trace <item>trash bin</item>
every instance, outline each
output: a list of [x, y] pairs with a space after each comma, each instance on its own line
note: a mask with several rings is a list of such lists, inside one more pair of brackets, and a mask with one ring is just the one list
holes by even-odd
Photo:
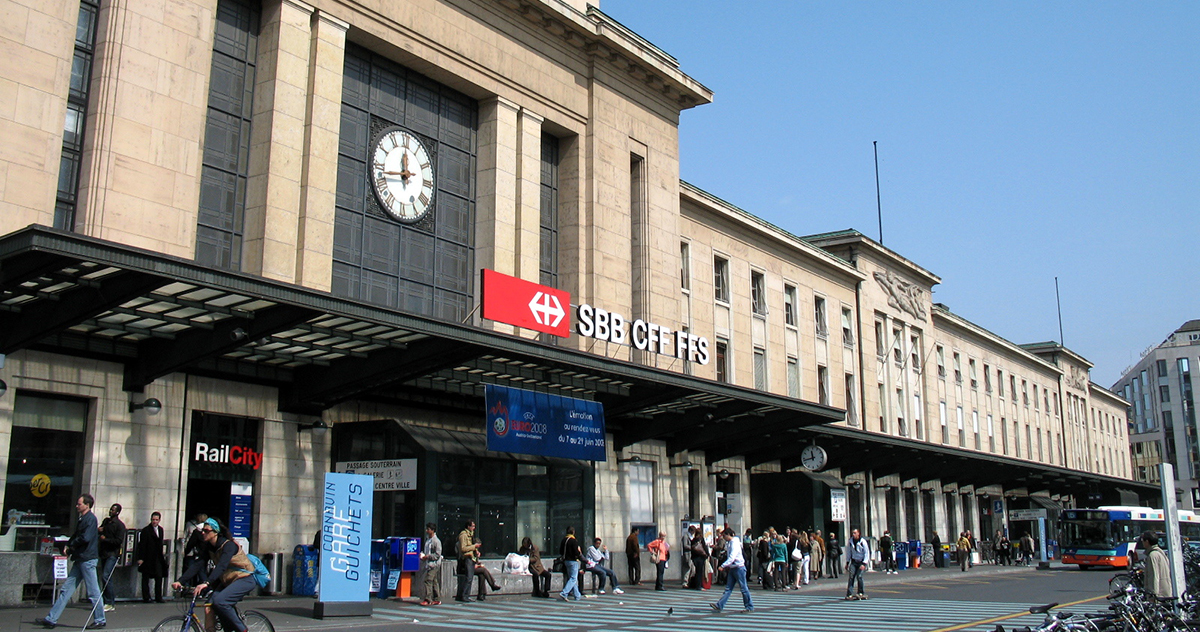
[[897, 571], [902, 571], [907, 569], [908, 547], [907, 542], [902, 541], [895, 544], [894, 551]]
[[319, 569], [318, 562], [318, 553], [315, 548], [305, 545], [298, 545], [293, 552], [292, 594], [302, 596], [314, 596], [316, 592]]
[[269, 553], [263, 554], [261, 558], [271, 576], [267, 585], [259, 590], [262, 595], [273, 595], [286, 592], [286, 587], [287, 579], [285, 575], [286, 563], [286, 553], [281, 552], [277, 553]]

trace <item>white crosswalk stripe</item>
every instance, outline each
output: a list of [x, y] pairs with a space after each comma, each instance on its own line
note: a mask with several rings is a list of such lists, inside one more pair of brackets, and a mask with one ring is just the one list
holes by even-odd
[[[799, 632], [859, 632], [872, 628], [874, 624], [896, 632], [921, 632], [1017, 614], [1027, 610], [1028, 604], [996, 602], [959, 603], [950, 601], [902, 599], [888, 597], [848, 602], [835, 596], [764, 592], [752, 592], [755, 608], [753, 613], [741, 613], [741, 595], [734, 592], [723, 613], [713, 613], [708, 604], [721, 593], [713, 591], [702, 596], [694, 593], [654, 593], [637, 591], [621, 596], [611, 596], [565, 603], [555, 600], [523, 600], [421, 609], [409, 617], [376, 613], [376, 617], [399, 621], [416, 619], [424, 626], [491, 632], [530, 632], [536, 630], [561, 629], [649, 630], [655, 632], [693, 632], [698, 626], [717, 632], [739, 632], [749, 629], [789, 630]], [[1006, 629], [1028, 625], [1034, 627], [1042, 622], [1041, 615], [1025, 615], [1001, 621]], [[963, 629], [973, 632], [991, 632], [995, 626], [994, 622]]]

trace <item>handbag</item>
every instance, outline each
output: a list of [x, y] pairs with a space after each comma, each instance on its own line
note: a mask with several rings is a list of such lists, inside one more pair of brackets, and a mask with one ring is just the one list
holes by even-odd
[[556, 557], [552, 563], [552, 572], [556, 573], [560, 573], [565, 572], [565, 563], [562, 557]]
[[798, 547], [793, 549], [790, 556], [793, 561], [801, 561], [803, 558], [803, 551]]
[[655, 550], [651, 552], [651, 559], [653, 564], [657, 564], [661, 561], [660, 559], [659, 550]]

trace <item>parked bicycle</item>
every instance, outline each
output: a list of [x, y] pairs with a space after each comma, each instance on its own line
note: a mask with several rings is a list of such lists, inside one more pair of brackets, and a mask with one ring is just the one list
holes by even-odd
[[[162, 620], [153, 628], [153, 632], [206, 632], [204, 621], [196, 611], [197, 600], [205, 598], [211, 591], [202, 592], [192, 591], [186, 614], [168, 617]], [[243, 622], [249, 632], [275, 632], [275, 628], [268, 618], [263, 613], [253, 610], [247, 610], [243, 613], [235, 604], [234, 609], [238, 616]], [[220, 618], [215, 618], [215, 631], [222, 632]]]

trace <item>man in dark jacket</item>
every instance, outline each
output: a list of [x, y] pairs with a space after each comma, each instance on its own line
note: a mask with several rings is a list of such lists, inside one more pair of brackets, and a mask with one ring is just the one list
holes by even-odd
[[127, 527], [119, 517], [122, 507], [119, 503], [114, 503], [110, 508], [109, 515], [101, 523], [99, 529], [100, 578], [103, 586], [104, 609], [107, 613], [115, 608], [115, 592], [112, 581], [113, 573], [123, 554], [127, 531]]
[[95, 503], [92, 495], [84, 494], [77, 499], [76, 508], [79, 514], [75, 530], [67, 545], [74, 563], [67, 579], [63, 584], [48, 616], [40, 621], [43, 626], [51, 629], [57, 626], [57, 622], [68, 602], [74, 594], [80, 582], [84, 583], [93, 606], [91, 612], [94, 620], [85, 627], [90, 629], [106, 627], [104, 604], [97, 576], [97, 565], [99, 553], [99, 533], [97, 520], [92, 510]]
[[168, 567], [163, 545], [164, 533], [160, 525], [161, 517], [160, 512], [153, 512], [149, 524], [140, 531], [136, 552], [138, 570], [141, 575], [141, 589], [143, 601], [148, 604], [151, 598], [150, 585], [150, 580], [154, 579], [154, 600], [159, 603], [163, 602], [162, 594]]
[[640, 558], [640, 543], [638, 535], [639, 531], [638, 527], [632, 527], [630, 533], [626, 539], [626, 555], [629, 574], [629, 579], [628, 583], [632, 585], [639, 585], [641, 577]]

